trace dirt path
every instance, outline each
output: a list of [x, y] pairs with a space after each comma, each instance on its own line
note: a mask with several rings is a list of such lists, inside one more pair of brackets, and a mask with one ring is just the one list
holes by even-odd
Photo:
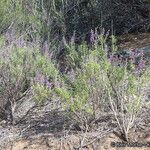
[[[14, 146], [10, 146], [5, 150], [150, 150], [150, 146], [149, 148], [148, 146], [136, 147], [135, 146], [134, 148], [135, 142], [130, 143], [133, 147], [117, 147], [117, 141], [118, 143], [119, 141], [118, 146], [121, 146], [122, 141], [115, 135], [114, 134], [110, 134], [103, 138], [98, 138], [91, 140], [87, 142], [85, 138], [85, 140], [83, 143], [83, 148], [80, 148], [80, 144], [83, 139], [83, 137], [82, 136], [74, 135], [69, 136], [58, 139], [56, 139], [45, 137], [44, 139], [44, 137], [36, 139], [24, 140], [18, 141], [14, 143], [11, 144]], [[146, 143], [150, 141], [150, 136], [149, 138], [145, 138], [144, 142], [141, 141], [142, 144]], [[116, 147], [112, 146], [116, 143]], [[149, 147], [150, 145], [150, 143], [149, 143]]]
[[140, 48], [150, 45], [150, 33], [140, 33], [142, 34], [132, 35], [124, 35], [120, 37], [119, 38], [119, 46], [123, 49], [131, 49]]

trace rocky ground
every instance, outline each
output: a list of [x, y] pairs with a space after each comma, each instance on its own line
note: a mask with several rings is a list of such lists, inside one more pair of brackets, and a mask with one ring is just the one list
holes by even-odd
[[[27, 150], [25, 149], [32, 150], [44, 150], [42, 149], [49, 150], [77, 150], [81, 149], [86, 150], [105, 150], [112, 149], [110, 150], [121, 149], [128, 150], [132, 149], [136, 149], [149, 150], [150, 138], [150, 129], [148, 124], [143, 125], [139, 126], [135, 129], [132, 129], [129, 136], [131, 141], [127, 144], [132, 144], [128, 147], [126, 147], [121, 144], [123, 141], [121, 135], [116, 131], [115, 133], [115, 128], [107, 129], [102, 129], [94, 132], [94, 131], [89, 133], [75, 132], [70, 132], [66, 130], [53, 132], [38, 133], [31, 135], [30, 136], [31, 132], [36, 132], [32, 130], [34, 129], [29, 127], [28, 131], [26, 131], [26, 134], [30, 134], [26, 137], [22, 137], [25, 135], [20, 134], [24, 131], [22, 131], [16, 127], [12, 127], [5, 129], [3, 128], [1, 131], [1, 138], [0, 136], [1, 142], [1, 150]], [[137, 143], [134, 142], [138, 142], [138, 144], [143, 144], [142, 147], [136, 146], [136, 148], [133, 146]], [[121, 142], [120, 143], [120, 144], [118, 143], [118, 147], [116, 142]], [[116, 144], [115, 148], [114, 144]], [[105, 123], [102, 124], [106, 124], [106, 121]]]
[[[107, 114], [100, 117], [94, 129], [90, 132], [86, 132], [78, 131], [72, 121], [67, 118], [64, 111], [42, 111], [46, 109], [44, 109], [41, 111], [36, 110], [28, 115], [24, 120], [18, 124], [13, 126], [5, 126], [5, 122], [1, 122], [0, 129], [0, 150], [59, 150], [81, 150], [79, 149], [86, 150], [106, 150], [110, 149], [113, 150], [118, 149], [122, 149], [126, 150], [135, 149], [140, 150], [138, 149], [146, 150], [150, 149], [150, 115], [149, 117], [150, 112], [149, 107], [145, 107], [143, 112], [137, 117], [134, 128], [131, 129], [129, 136], [131, 146], [124, 148], [126, 147], [117, 147], [117, 142], [124, 142], [124, 140], [118, 129], [117, 124], [111, 114]], [[134, 148], [135, 142], [143, 144], [142, 147], [138, 147]], [[118, 146], [122, 145], [118, 143]], [[116, 144], [116, 147], [113, 145]]]

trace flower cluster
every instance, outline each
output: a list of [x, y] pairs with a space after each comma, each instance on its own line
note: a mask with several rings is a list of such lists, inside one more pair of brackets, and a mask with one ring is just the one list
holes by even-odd
[[91, 44], [93, 45], [98, 43], [99, 37], [101, 37], [107, 39], [108, 36], [110, 31], [108, 30], [106, 33], [104, 28], [103, 27], [100, 33], [99, 35], [98, 32], [97, 28], [94, 29], [96, 30], [91, 29], [90, 40]]
[[143, 51], [139, 51], [136, 49], [135, 49], [131, 51], [130, 55], [130, 59], [135, 61], [137, 58], [143, 58], [144, 54]]
[[38, 72], [36, 72], [36, 75], [34, 80], [36, 84], [37, 83], [47, 87], [48, 89], [52, 89], [53, 85], [53, 83], [48, 80], [50, 79], [46, 76], [45, 76]]
[[136, 66], [135, 71], [137, 74], [140, 74], [143, 69], [145, 68], [146, 62], [144, 59], [144, 53], [141, 49], [141, 51], [139, 51], [135, 49], [136, 50], [132, 50], [130, 57], [133, 62], [133, 64], [134, 62]]
[[135, 50], [130, 51], [129, 55], [130, 56], [126, 57], [123, 55], [110, 54], [109, 56], [109, 60], [111, 64], [119, 66], [123, 65], [127, 65], [125, 66], [129, 65], [129, 64], [134, 66], [134, 72], [135, 70], [136, 74], [140, 74], [143, 69], [145, 68], [146, 62], [144, 59], [144, 55], [143, 51], [139, 51], [135, 49]]
[[98, 33], [96, 28], [95, 31], [91, 29], [91, 31], [90, 40], [91, 44], [97, 44], [98, 40]]
[[118, 56], [114, 54], [110, 54], [109, 56], [109, 60], [111, 64], [116, 64], [120, 65], [122, 63], [123, 59], [123, 57], [122, 56]]

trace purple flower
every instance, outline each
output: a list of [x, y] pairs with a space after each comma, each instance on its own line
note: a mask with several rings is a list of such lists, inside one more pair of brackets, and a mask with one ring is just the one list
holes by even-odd
[[140, 52], [140, 56], [143, 57], [144, 55], [144, 51], [142, 49]]
[[112, 64], [114, 61], [114, 55], [112, 53], [109, 57], [109, 60]]
[[46, 86], [50, 89], [51, 89], [53, 85], [51, 84], [53, 83], [47, 82]]
[[135, 58], [135, 52], [131, 52], [130, 57], [133, 61]]
[[91, 28], [91, 32], [90, 39], [91, 44], [97, 44], [98, 40], [98, 36], [97, 27], [94, 32]]
[[48, 77], [46, 77], [45, 80], [45, 85], [50, 89], [51, 89], [53, 85], [52, 82], [50, 82]]
[[130, 57], [132, 59], [134, 59], [138, 57], [139, 56], [139, 52], [135, 49], [131, 52]]
[[143, 69], [145, 66], [145, 61], [144, 60], [140, 60], [139, 64], [138, 65], [138, 69]]
[[118, 57], [112, 54], [111, 54], [109, 58], [110, 62], [114, 64], [115, 63], [117, 63], [119, 59], [118, 58]]
[[50, 89], [52, 88], [53, 84], [50, 82], [48, 77], [46, 76], [45, 78], [45, 76], [38, 72], [37, 72], [34, 80], [36, 83], [46, 86]]
[[49, 46], [47, 41], [45, 41], [42, 45], [42, 46], [41, 50], [42, 54], [46, 54], [47, 53], [48, 55], [49, 50]]
[[134, 61], [138, 58], [143, 58], [144, 54], [143, 51], [139, 51], [135, 49], [135, 50], [130, 53], [130, 58], [133, 62]]
[[134, 72], [135, 75], [140, 75], [141, 71], [141, 70], [136, 69]]
[[93, 45], [95, 42], [95, 35], [93, 30], [91, 29], [90, 41]]
[[105, 32], [105, 29], [103, 28], [102, 27], [101, 36], [104, 36]]
[[43, 78], [42, 80], [42, 75], [38, 72], [37, 71], [35, 77], [34, 81], [38, 83], [44, 83]]
[[95, 30], [91, 29], [90, 40], [91, 44], [97, 44], [100, 36], [100, 38], [103, 38], [107, 39], [108, 35], [109, 37], [109, 32], [111, 31], [108, 30], [105, 35], [105, 29], [103, 28], [102, 27], [101, 32], [99, 36], [98, 31], [96, 27]]
[[137, 66], [135, 70], [135, 74], [139, 75], [141, 73], [145, 66], [146, 61], [142, 59], [141, 59]]
[[109, 35], [110, 31], [109, 29], [106, 33], [106, 39]]

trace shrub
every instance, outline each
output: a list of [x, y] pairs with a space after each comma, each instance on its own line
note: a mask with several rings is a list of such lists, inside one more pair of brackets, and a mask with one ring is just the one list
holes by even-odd
[[31, 62], [30, 57], [25, 49], [21, 48], [14, 48], [13, 47], [12, 52], [8, 53], [11, 55], [6, 57], [1, 58], [0, 74], [1, 82], [1, 87], [2, 89], [0, 94], [1, 98], [1, 103], [3, 103], [3, 105], [1, 105], [3, 112], [6, 115], [2, 115], [5, 117], [5, 120], [10, 120], [8, 121], [13, 122], [13, 114], [15, 110], [16, 104], [16, 102], [26, 95], [27, 90], [29, 89], [30, 83], [30, 75], [32, 74], [31, 69]]
[[[111, 54], [106, 47], [106, 39], [107, 35], [101, 33], [96, 39], [93, 44], [92, 50], [86, 49], [86, 55], [81, 55], [83, 59], [80, 59], [80, 67], [77, 67], [74, 71], [73, 68], [69, 75], [65, 75], [65, 80], [64, 85], [56, 90], [57, 94], [63, 99], [65, 107], [69, 110], [73, 117], [78, 123], [81, 129], [86, 130], [90, 130], [93, 124], [100, 116], [102, 114], [107, 111], [107, 113], [111, 109], [113, 113], [118, 125], [121, 132], [124, 136], [125, 140], [128, 140], [128, 134], [130, 129], [134, 126], [134, 122], [136, 117], [141, 110], [144, 103], [143, 96], [143, 90], [148, 81], [150, 76], [149, 71], [144, 64], [143, 53], [139, 53], [135, 52], [131, 53], [130, 59], [127, 59], [120, 56], [116, 55], [117, 48], [113, 42]], [[112, 41], [115, 42], [113, 35], [112, 37]]]
[[[13, 122], [13, 116], [17, 102], [22, 100], [22, 97], [26, 96], [29, 90], [32, 92], [32, 98], [35, 99], [38, 104], [42, 104], [47, 100], [60, 97], [64, 107], [68, 112], [71, 118], [76, 120], [81, 130], [87, 131], [91, 130], [94, 124], [104, 112], [112, 111], [122, 134], [123, 134], [126, 140], [128, 140], [128, 135], [129, 131], [134, 125], [135, 118], [140, 111], [144, 102], [143, 99], [143, 90], [146, 84], [148, 84], [150, 76], [149, 68], [146, 68], [143, 53], [135, 51], [130, 54], [128, 58], [124, 58], [122, 55], [118, 55], [115, 37], [112, 35], [112, 42], [111, 51], [106, 44], [108, 34], [103, 30], [99, 36], [97, 30], [91, 32], [91, 46], [87, 46], [86, 42], [76, 47], [73, 38], [69, 44], [64, 40], [65, 45], [68, 52], [66, 55], [67, 64], [70, 69], [62, 75], [59, 71], [48, 53], [41, 54], [40, 51], [35, 48], [24, 48], [13, 46], [8, 52], [8, 56], [4, 55], [4, 57], [0, 59], [0, 81], [1, 85], [0, 90], [0, 106], [1, 108], [0, 117], [8, 121]], [[5, 41], [1, 39], [2, 43]]]
[[[37, 78], [36, 73], [36, 72], [40, 72], [47, 77], [46, 82], [47, 86], [50, 87], [49, 78], [54, 85], [55, 83], [58, 72], [51, 60], [51, 58], [46, 55], [42, 55], [36, 48], [31, 48], [24, 47], [24, 48], [13, 46], [12, 48], [8, 50], [8, 55], [7, 57], [5, 50], [2, 54], [3, 58], [0, 58], [0, 81], [1, 85], [0, 94], [0, 99], [1, 105], [0, 103], [1, 110], [0, 115], [1, 113], [1, 118], [11, 123], [13, 123], [14, 113], [18, 102], [24, 100], [23, 97], [26, 97], [30, 92], [30, 96], [37, 100], [37, 94], [39, 102], [42, 102], [46, 93], [47, 96], [49, 92], [49, 90], [47, 90], [35, 80], [33, 79]], [[41, 80], [40, 83], [43, 79], [39, 79]]]
[[141, 112], [144, 101], [143, 96], [144, 98], [144, 92], [143, 92], [145, 87], [148, 82], [146, 83], [147, 80], [149, 80], [149, 70], [145, 70], [144, 72], [140, 71], [140, 75], [139, 76], [139, 72], [135, 72], [130, 70], [128, 70], [128, 66], [126, 63], [126, 65], [122, 67], [114, 66], [111, 67], [111, 70], [109, 70], [108, 79], [107, 79], [109, 82], [106, 81], [107, 85], [108, 93], [108, 98], [110, 102], [110, 105], [121, 132], [126, 140], [128, 141], [129, 140], [128, 137], [129, 130], [133, 127], [134, 127], [134, 122], [138, 114]]

